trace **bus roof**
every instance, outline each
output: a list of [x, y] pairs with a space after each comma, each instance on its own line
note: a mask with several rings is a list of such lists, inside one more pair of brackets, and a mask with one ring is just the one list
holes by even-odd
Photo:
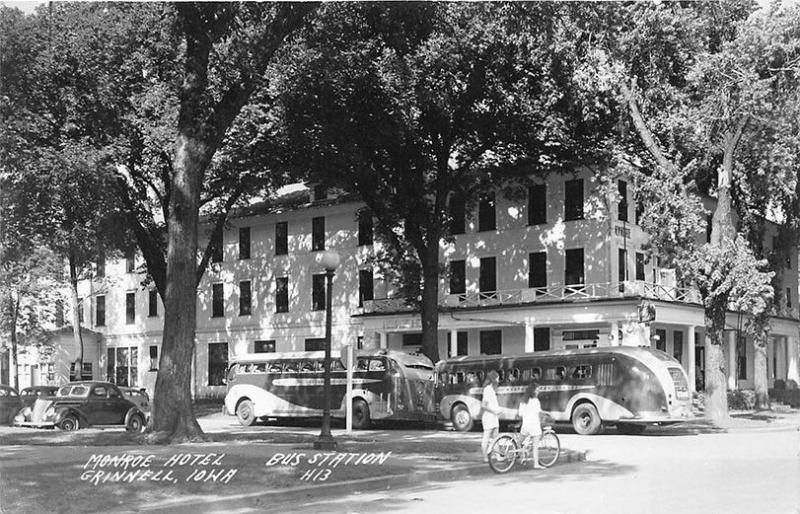
[[671, 356], [659, 350], [646, 347], [618, 346], [608, 346], [606, 347], [599, 347], [579, 349], [563, 349], [514, 354], [505, 354], [462, 356], [449, 358], [441, 361], [437, 364], [449, 364], [449, 365], [461, 363], [469, 364], [485, 361], [493, 361], [509, 359], [540, 358], [545, 357], [565, 357], [579, 355], [598, 355], [615, 354], [626, 355], [637, 358], [641, 358], [645, 355], [667, 361], [672, 360]]
[[[250, 353], [233, 356], [230, 361], [231, 364], [238, 363], [265, 362], [280, 360], [313, 360], [324, 359], [325, 355], [325, 351], [305, 351], [307, 352], [257, 353]], [[419, 366], [431, 368], [434, 367], [432, 361], [423, 355], [408, 354], [404, 352], [387, 350], [376, 350], [368, 351], [360, 350], [355, 352], [355, 357], [364, 356], [387, 356], [394, 359], [399, 363], [407, 367]], [[341, 355], [339, 351], [332, 352], [331, 359], [340, 359]]]

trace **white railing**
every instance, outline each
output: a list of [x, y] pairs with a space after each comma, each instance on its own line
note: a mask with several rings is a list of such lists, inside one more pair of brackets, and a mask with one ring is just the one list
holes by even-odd
[[[697, 304], [701, 304], [699, 292], [695, 289], [675, 287], [641, 281], [626, 281], [624, 282], [597, 283], [530, 288], [484, 292], [473, 292], [445, 295], [440, 298], [439, 304], [444, 307], [461, 308], [512, 305], [531, 303], [543, 303], [561, 301], [588, 301], [596, 299], [633, 297], [637, 296], [650, 299]], [[385, 313], [413, 311], [414, 307], [407, 304], [403, 298], [384, 298], [364, 302], [364, 313]]]

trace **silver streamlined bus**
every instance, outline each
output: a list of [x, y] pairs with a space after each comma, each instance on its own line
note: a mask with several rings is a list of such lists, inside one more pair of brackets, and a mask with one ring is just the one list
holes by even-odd
[[[234, 358], [228, 370], [225, 404], [228, 413], [235, 414], [242, 425], [250, 426], [259, 418], [293, 418], [322, 416], [323, 410], [324, 352], [293, 352], [247, 354]], [[433, 363], [426, 357], [391, 351], [379, 351], [367, 353], [356, 353], [354, 360], [352, 402], [354, 428], [367, 428], [372, 420], [392, 419], [425, 421], [435, 417], [433, 406]], [[331, 417], [345, 418], [347, 370], [339, 357], [331, 357]]]
[[532, 382], [539, 383], [539, 397], [543, 410], [548, 411], [556, 421], [571, 422], [577, 434], [597, 434], [604, 425], [615, 425], [620, 432], [631, 434], [641, 433], [649, 425], [682, 422], [691, 418], [691, 400], [687, 377], [679, 362], [664, 352], [648, 348], [619, 346], [573, 350], [557, 350], [515, 355], [465, 356], [439, 362], [436, 367], [436, 397], [439, 415], [452, 423], [455, 430], [471, 430], [474, 421], [480, 417], [483, 384], [487, 371], [498, 370], [501, 380], [497, 394], [501, 409], [500, 420], [513, 420], [526, 385]]

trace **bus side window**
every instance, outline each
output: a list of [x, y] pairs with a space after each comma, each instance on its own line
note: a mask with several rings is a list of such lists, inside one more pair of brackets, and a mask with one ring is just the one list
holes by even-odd
[[[340, 359], [332, 359], [331, 362], [331, 371], [344, 371], [345, 367], [342, 363]], [[319, 371], [324, 371], [324, 361], [321, 362], [322, 366], [321, 370]]]
[[266, 363], [257, 363], [255, 366], [255, 372], [258, 373], [265, 373], [266, 371], [266, 367], [267, 367]]
[[485, 376], [485, 372], [483, 370], [479, 370], [477, 373], [477, 380], [479, 385], [483, 385]]
[[276, 362], [275, 363], [271, 363], [269, 367], [269, 372], [272, 373], [282, 373], [282, 367], [280, 363]]
[[308, 361], [302, 361], [300, 365], [300, 372], [313, 372], [314, 370], [314, 366], [312, 362]]
[[231, 382], [236, 374], [238, 373], [239, 366], [238, 364], [234, 364], [229, 368], [227, 376], [228, 382]]
[[514, 368], [510, 370], [508, 370], [506, 377], [507, 381], [512, 383], [517, 382], [519, 381], [520, 377], [520, 371], [518, 368]]
[[567, 375], [566, 372], [566, 367], [562, 366], [558, 366], [556, 369], [556, 375], [557, 379], [561, 380], [565, 379]]
[[572, 378], [579, 379], [587, 379], [591, 377], [592, 373], [592, 367], [589, 365], [580, 365], [576, 366], [572, 374]]
[[369, 358], [359, 357], [357, 360], [356, 371], [360, 372], [367, 371], [368, 371], [369, 367]]
[[299, 362], [297, 361], [288, 361], [285, 366], [284, 371], [286, 373], [294, 373], [298, 371], [299, 367]]
[[[324, 372], [324, 360], [320, 360], [318, 361], [314, 361], [313, 366], [314, 364], [314, 372]], [[333, 371], [334, 367], [334, 361], [332, 361], [331, 368]]]
[[542, 369], [537, 367], [530, 370], [532, 380], [537, 380], [541, 379], [542, 374], [541, 370]]
[[372, 359], [369, 363], [369, 371], [386, 371], [386, 366], [382, 359]]

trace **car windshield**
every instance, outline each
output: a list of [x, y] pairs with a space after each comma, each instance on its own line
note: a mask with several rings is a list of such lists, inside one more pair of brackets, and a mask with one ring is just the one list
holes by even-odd
[[90, 389], [88, 387], [81, 385], [68, 386], [63, 387], [58, 390], [57, 396], [71, 396], [84, 397], [88, 395]]

